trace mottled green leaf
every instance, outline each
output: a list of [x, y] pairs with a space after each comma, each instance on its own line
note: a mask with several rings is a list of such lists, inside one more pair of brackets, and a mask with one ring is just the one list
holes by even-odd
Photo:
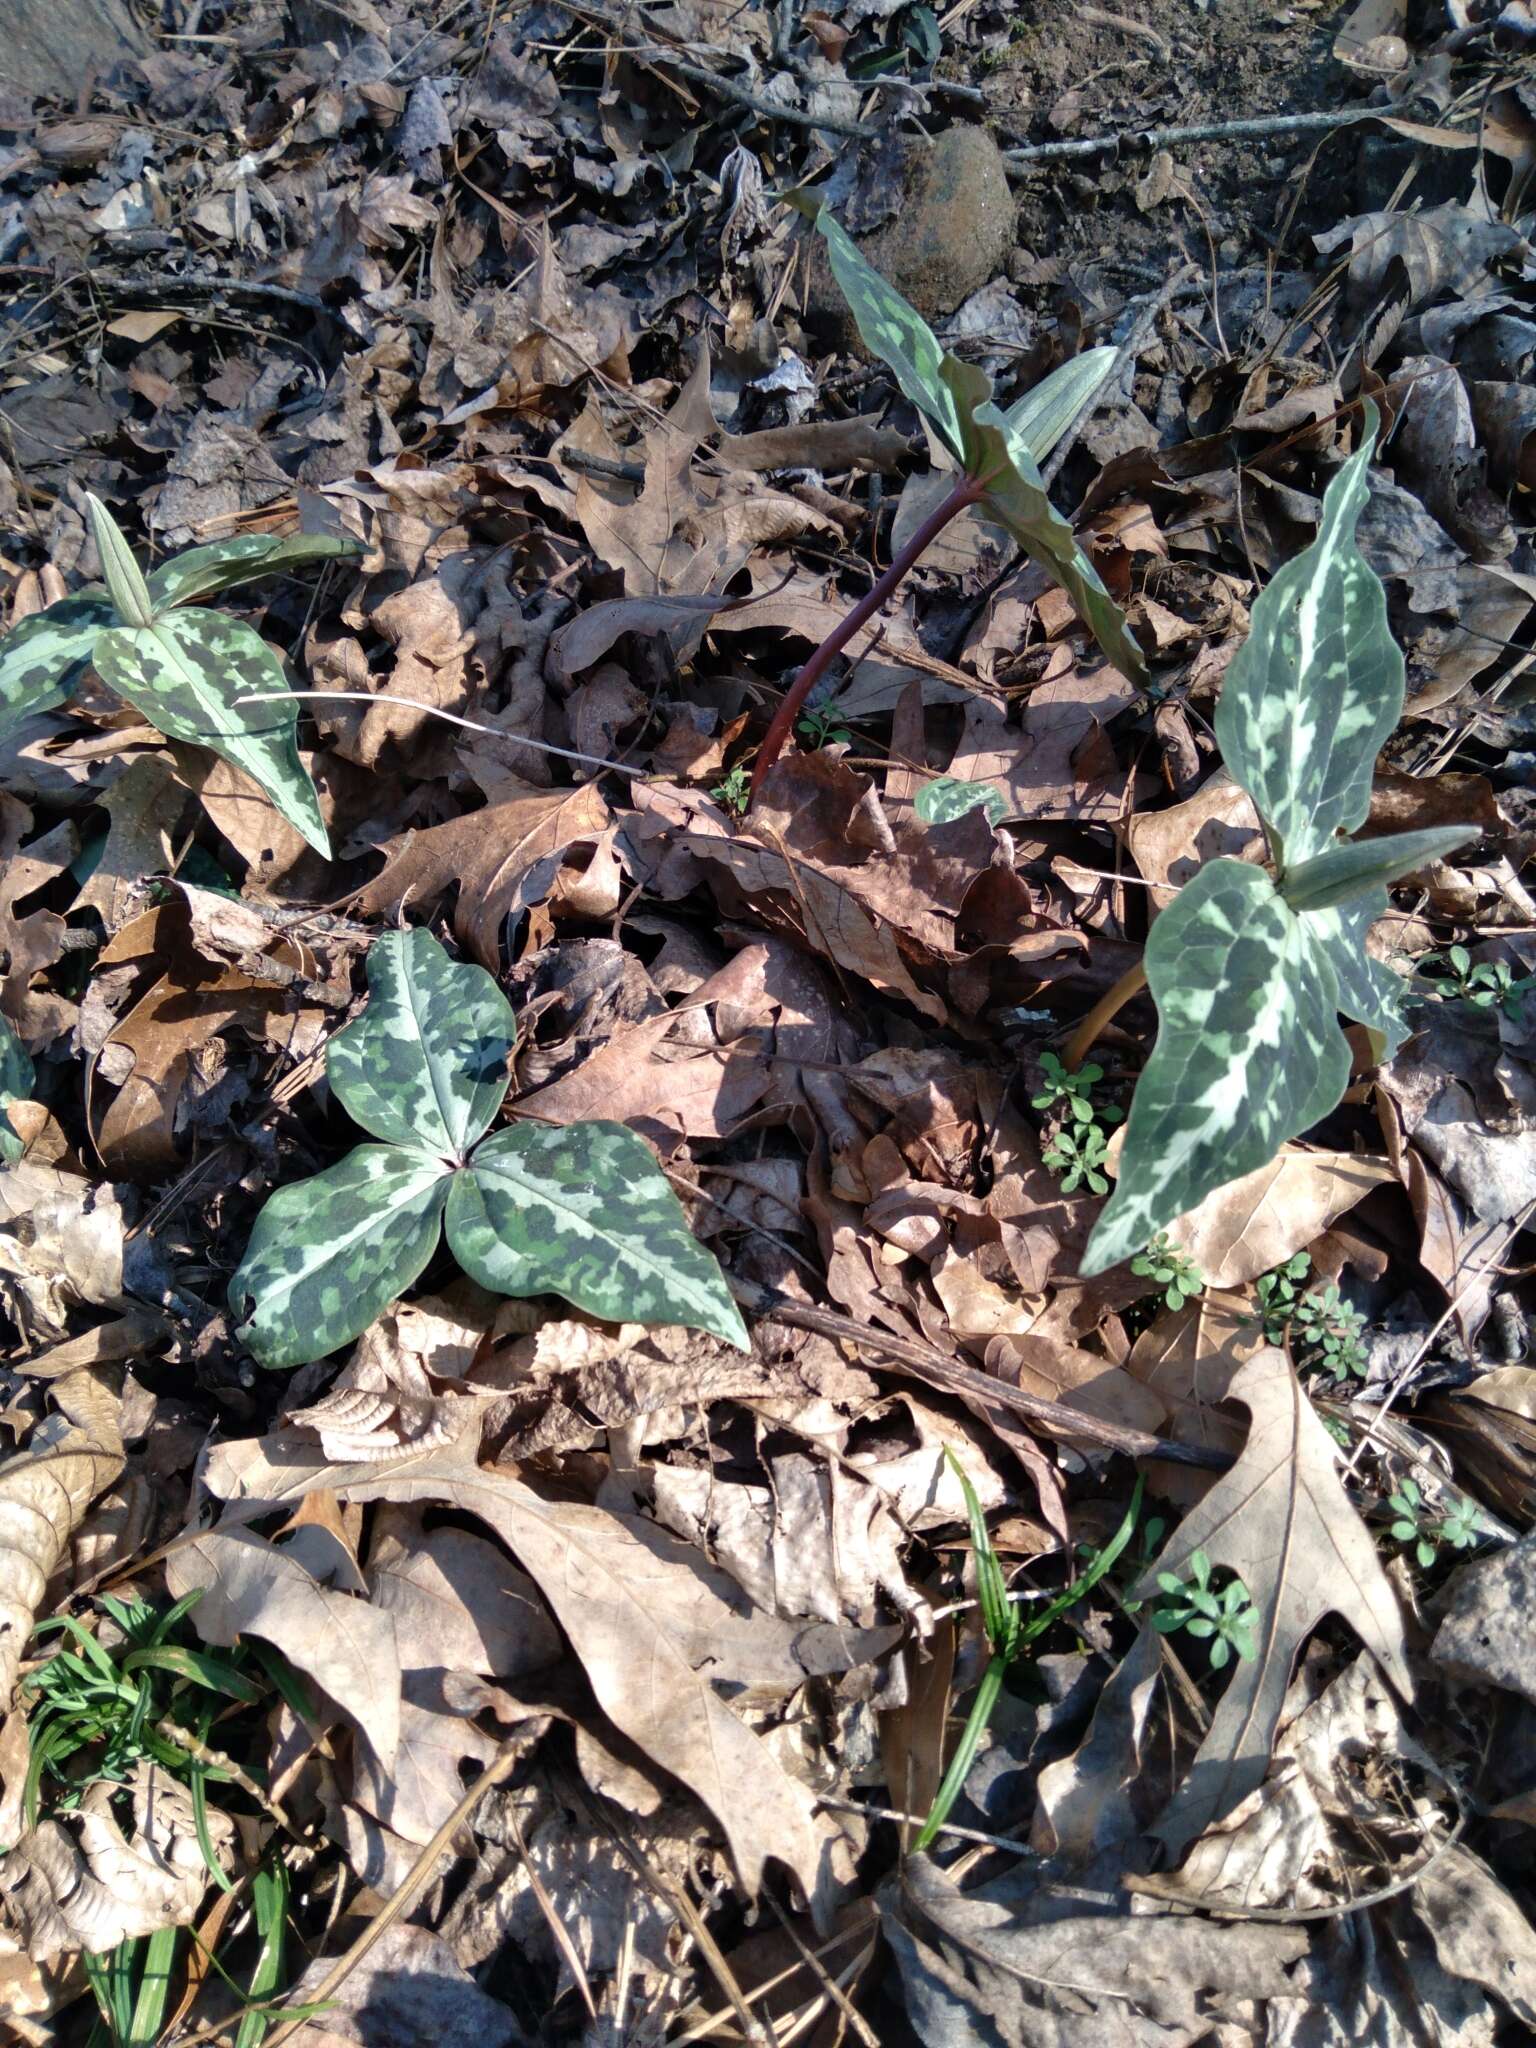
[[[101, 679], [168, 736], [205, 745], [252, 777], [268, 795], [282, 816], [318, 851], [328, 856], [330, 849], [314, 786], [300, 759], [296, 741], [298, 710], [276, 656], [246, 624], [210, 610], [171, 611], [148, 628], [121, 627], [101, 634], [92, 657]], [[284, 692], [279, 701], [245, 702], [272, 692]]]
[[86, 494], [93, 532], [106, 586], [116, 613], [125, 625], [145, 628], [153, 622], [154, 610], [144, 577], [120, 528], [107, 507], [94, 495]]
[[678, 1325], [704, 1329], [746, 1349], [746, 1329], [716, 1261], [691, 1233], [681, 1207], [644, 1143], [621, 1123], [598, 1121], [559, 1126], [521, 1123], [484, 1139], [450, 1190], [446, 1220], [448, 1242], [469, 1275], [493, 1291], [518, 1296], [550, 1292], [605, 1320]]
[[24, 1146], [7, 1113], [12, 1103], [29, 1099], [34, 1081], [34, 1068], [30, 1056], [7, 1021], [0, 1019], [0, 1162], [13, 1163], [22, 1156]]
[[439, 1243], [441, 1218], [451, 1171], [439, 1159], [391, 1145], [366, 1145], [321, 1174], [278, 1190], [263, 1207], [228, 1293], [242, 1339], [261, 1364], [276, 1370], [321, 1358], [358, 1337], [418, 1278]]
[[982, 509], [1006, 528], [1027, 554], [1065, 590], [1109, 662], [1131, 680], [1145, 676], [1145, 662], [1122, 613], [1106, 589], [1068, 523], [1051, 504], [1038, 467], [1026, 443], [987, 395], [988, 381], [980, 370], [947, 356], [942, 370], [968, 423], [965, 461], [968, 472], [987, 484]]
[[939, 777], [925, 784], [914, 798], [914, 808], [921, 821], [930, 824], [943, 823], [962, 817], [977, 808], [985, 808], [993, 824], [1001, 823], [1008, 808], [1002, 794], [993, 785], [952, 777]]
[[21, 621], [0, 640], [0, 735], [7, 733], [29, 717], [68, 699], [90, 664], [98, 636], [118, 617], [105, 591], [96, 589], [62, 600]]
[[244, 582], [301, 567], [315, 561], [326, 561], [361, 552], [361, 544], [347, 537], [299, 534], [281, 538], [271, 535], [244, 535], [182, 552], [153, 571], [146, 580], [157, 613], [215, 595]]
[[483, 967], [453, 962], [431, 932], [419, 928], [389, 933], [372, 943], [366, 960], [370, 997], [362, 1016], [335, 1036], [326, 1051], [329, 1084], [351, 1116], [374, 1136], [450, 1159], [460, 1160], [490, 1125], [508, 1089], [508, 1056], [517, 1034], [511, 1005]]
[[1278, 571], [1252, 607], [1250, 634], [1226, 671], [1214, 721], [1227, 771], [1252, 796], [1270, 836], [1275, 860], [1284, 873], [1330, 848], [1337, 834], [1355, 830], [1367, 817], [1374, 760], [1402, 714], [1404, 661], [1389, 632], [1384, 587], [1354, 545], [1355, 528], [1369, 495], [1368, 469], [1376, 439], [1377, 411], [1368, 404], [1366, 434], [1360, 450], [1342, 466], [1325, 493], [1321, 526], [1315, 543]]
[[1281, 892], [1289, 906], [1298, 912], [1324, 909], [1339, 905], [1411, 873], [1478, 836], [1478, 827], [1470, 825], [1432, 828], [1332, 846], [1287, 871]]
[[1059, 367], [1004, 412], [1003, 418], [1010, 433], [1021, 439], [1035, 464], [1043, 464], [1060, 439], [1099, 390], [1113, 368], [1119, 352], [1113, 347], [1103, 346], [1083, 352]]
[[1326, 918], [1293, 914], [1263, 868], [1223, 857], [1203, 866], [1153, 924], [1144, 960], [1159, 1015], [1158, 1038], [1133, 1096], [1115, 1189], [1089, 1240], [1081, 1271], [1093, 1275], [1130, 1256], [1213, 1190], [1269, 1162], [1281, 1145], [1335, 1108], [1347, 1084], [1351, 1055], [1337, 1015], [1341, 995], [1331, 955], [1343, 936]]
[[1337, 981], [1339, 1008], [1344, 1015], [1366, 1027], [1376, 1041], [1375, 1054], [1378, 1062], [1392, 1057], [1407, 1034], [1401, 1011], [1402, 983], [1389, 967], [1367, 955], [1366, 939], [1370, 926], [1389, 908], [1385, 888], [1372, 888], [1348, 904], [1307, 913], [1303, 920], [1314, 944], [1324, 949]]
[[928, 420], [951, 451], [962, 460], [966, 441], [963, 418], [942, 373], [946, 353], [922, 316], [863, 256], [856, 245], [813, 192], [794, 191], [784, 195], [825, 237], [832, 274], [847, 301], [865, 346], [888, 366], [904, 394]]

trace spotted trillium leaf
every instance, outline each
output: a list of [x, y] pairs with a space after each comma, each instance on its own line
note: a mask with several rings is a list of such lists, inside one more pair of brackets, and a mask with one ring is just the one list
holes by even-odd
[[557, 1126], [518, 1124], [493, 1134], [476, 1149], [468, 1170], [455, 1177], [445, 1219], [449, 1245], [467, 1272], [492, 1291], [517, 1296], [553, 1292], [604, 1320], [673, 1324], [706, 1330], [746, 1350], [743, 1321], [716, 1261], [693, 1236], [681, 1206], [642, 1140], [620, 1123], [596, 1121]]
[[1338, 1016], [1340, 996], [1326, 935], [1289, 909], [1263, 868], [1222, 857], [1204, 865], [1153, 924], [1144, 956], [1148, 982], [1159, 1009], [1159, 1035], [1133, 1095], [1115, 1189], [1089, 1240], [1080, 1270], [1090, 1276], [1128, 1257], [1216, 1188], [1266, 1164], [1286, 1140], [1304, 1130], [1337, 1105], [1349, 1077], [1350, 1053]]
[[[314, 786], [298, 755], [297, 741], [298, 704], [289, 694], [280, 661], [249, 626], [214, 611], [192, 609], [169, 612], [147, 628], [120, 627], [101, 634], [92, 656], [101, 680], [168, 736], [206, 746], [251, 777], [265, 791], [281, 815], [320, 853], [329, 856], [329, 843]], [[246, 702], [247, 697], [285, 692], [278, 701]]]
[[153, 570], [146, 580], [157, 613], [213, 596], [244, 582], [301, 567], [316, 561], [327, 561], [361, 552], [360, 543], [346, 537], [300, 534], [282, 538], [271, 535], [245, 535], [185, 551]]
[[1101, 389], [1114, 366], [1119, 351], [1108, 345], [1084, 351], [1060, 366], [1005, 411], [1002, 416], [1009, 434], [1021, 441], [1035, 464], [1044, 463], [1063, 435]]
[[327, 1047], [326, 1068], [330, 1085], [350, 1115], [375, 1137], [459, 1162], [494, 1119], [508, 1088], [508, 1057], [517, 1035], [513, 1010], [489, 973], [479, 965], [455, 963], [426, 929], [390, 932], [373, 943], [366, 958], [370, 997], [363, 1015], [336, 1035]]
[[106, 506], [94, 495], [86, 494], [93, 535], [105, 582], [116, 614], [125, 625], [145, 628], [154, 622], [154, 608], [143, 574], [121, 529]]
[[1250, 633], [1226, 670], [1214, 723], [1226, 769], [1255, 801], [1282, 874], [1332, 848], [1337, 834], [1358, 829], [1368, 814], [1374, 760], [1402, 714], [1405, 662], [1389, 631], [1384, 587], [1355, 545], [1355, 529], [1369, 496], [1368, 470], [1376, 439], [1377, 414], [1371, 406], [1361, 447], [1340, 469], [1325, 493], [1320, 529], [1315, 543], [1278, 570], [1252, 607]]
[[357, 1338], [417, 1279], [439, 1244], [442, 1213], [453, 1170], [419, 1150], [387, 1145], [363, 1145], [325, 1172], [277, 1191], [263, 1207], [229, 1291], [241, 1338], [263, 1366], [282, 1369], [320, 1358]]
[[1288, 871], [1281, 890], [1289, 906], [1296, 911], [1321, 910], [1336, 906], [1418, 870], [1479, 835], [1474, 825], [1430, 828], [1333, 846]]
[[926, 824], [944, 823], [961, 817], [978, 808], [984, 808], [993, 824], [1001, 824], [1008, 808], [1002, 793], [990, 784], [953, 777], [940, 777], [927, 782], [918, 792], [914, 800], [915, 813]]
[[797, 191], [784, 195], [824, 236], [832, 273], [849, 306], [865, 346], [889, 367], [903, 393], [928, 421], [952, 453], [962, 460], [966, 441], [963, 418], [942, 373], [947, 355], [925, 320], [894, 286], [871, 266], [836, 219], [813, 193]]
[[22, 620], [0, 640], [0, 736], [9, 732], [29, 717], [67, 700], [91, 665], [92, 653], [100, 634], [115, 622], [117, 615], [105, 591], [95, 589], [55, 604]]
[[30, 1056], [8, 1023], [0, 1018], [0, 1162], [13, 1163], [23, 1155], [24, 1145], [8, 1114], [10, 1104], [28, 1099], [34, 1083], [34, 1068]]

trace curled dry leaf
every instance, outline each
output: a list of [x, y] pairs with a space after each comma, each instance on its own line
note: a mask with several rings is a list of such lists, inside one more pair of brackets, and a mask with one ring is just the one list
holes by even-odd
[[1370, 1535], [1337, 1474], [1337, 1450], [1281, 1350], [1265, 1347], [1233, 1374], [1228, 1392], [1248, 1408], [1253, 1419], [1243, 1453], [1187, 1518], [1131, 1591], [1136, 1599], [1154, 1597], [1160, 1571], [1187, 1576], [1195, 1550], [1243, 1578], [1257, 1612], [1258, 1658], [1238, 1663], [1187, 1778], [1154, 1831], [1174, 1854], [1263, 1783], [1295, 1656], [1322, 1616], [1337, 1612], [1354, 1629], [1404, 1698], [1412, 1698], [1414, 1684], [1406, 1661], [1403, 1617]]
[[[0, 1465], [0, 1712], [10, 1707], [19, 1663], [47, 1585], [90, 1502], [116, 1480], [123, 1470], [123, 1448], [114, 1426], [103, 1415], [88, 1428], [74, 1427], [44, 1449], [23, 1451]], [[90, 1377], [82, 1372], [67, 1379]]]
[[[25, 1834], [0, 1862], [0, 1957], [9, 1944], [40, 1962], [65, 1952], [104, 1953], [122, 1942], [191, 1920], [210, 1880], [194, 1826], [190, 1793], [154, 1765], [142, 1762], [132, 1783], [133, 1833], [125, 1834], [111, 1808], [119, 1786], [100, 1780], [85, 1791], [77, 1814], [66, 1820], [45, 1820]], [[210, 1808], [207, 1823], [215, 1851], [224, 1862], [235, 1831], [229, 1819]]]

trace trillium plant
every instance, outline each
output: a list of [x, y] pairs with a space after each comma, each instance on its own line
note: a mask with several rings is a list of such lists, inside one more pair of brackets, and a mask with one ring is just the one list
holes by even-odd
[[[1144, 660], [1123, 616], [1063, 517], [1052, 507], [1038, 466], [1100, 388], [1116, 360], [1113, 348], [1093, 349], [1067, 363], [1005, 412], [996, 405], [987, 374], [947, 353], [916, 309], [862, 257], [856, 245], [813, 194], [787, 195], [825, 237], [830, 264], [866, 347], [887, 365], [905, 396], [918, 409], [955, 465], [955, 481], [895, 555], [888, 569], [806, 662], [773, 719], [755, 764], [753, 791], [779, 756], [809, 695], [843, 647], [881, 608], [951, 520], [974, 507], [996, 522], [1064, 589], [1111, 664], [1133, 679], [1144, 675]], [[937, 816], [953, 816], [969, 806], [947, 794]]]
[[1377, 1058], [1389, 1058], [1404, 1038], [1397, 977], [1365, 952], [1366, 930], [1387, 907], [1386, 885], [1476, 836], [1473, 826], [1450, 826], [1358, 841], [1346, 840], [1368, 817], [1374, 762], [1402, 713], [1405, 663], [1389, 631], [1384, 588], [1355, 545], [1379, 418], [1368, 404], [1362, 445], [1328, 485], [1317, 541], [1277, 573], [1253, 606], [1251, 632], [1226, 672], [1214, 725], [1227, 771], [1253, 800], [1266, 834], [1273, 869], [1229, 857], [1208, 861], [1154, 921], [1143, 966], [1159, 1015], [1158, 1039], [1134, 1091], [1114, 1192], [1089, 1239], [1081, 1270], [1094, 1274], [1130, 1256], [1215, 1189], [1265, 1165], [1284, 1144], [1334, 1110], [1348, 1085], [1352, 1058], [1339, 1013], [1367, 1028]]
[[326, 1056], [327, 1080], [343, 1106], [379, 1143], [361, 1144], [328, 1171], [281, 1189], [265, 1203], [229, 1292], [242, 1338], [262, 1365], [279, 1369], [319, 1359], [359, 1336], [421, 1275], [445, 1234], [459, 1265], [482, 1286], [503, 1295], [555, 1294], [604, 1320], [694, 1326], [747, 1349], [746, 1329], [717, 1263], [691, 1233], [681, 1206], [642, 1140], [619, 1122], [515, 1123], [487, 1135], [508, 1091], [508, 1056], [517, 1035], [512, 1009], [490, 974], [476, 965], [454, 963], [430, 933], [417, 929], [388, 934], [371, 945], [367, 963], [370, 997], [362, 1016], [331, 1039]]
[[144, 576], [108, 509], [93, 496], [88, 501], [104, 581], [23, 620], [0, 641], [0, 734], [67, 699], [89, 669], [164, 735], [208, 747], [251, 777], [313, 848], [329, 857], [329, 844], [315, 790], [297, 750], [297, 702], [290, 697], [280, 659], [249, 625], [197, 603], [256, 577], [359, 551], [354, 541], [331, 536], [242, 536], [186, 551]]

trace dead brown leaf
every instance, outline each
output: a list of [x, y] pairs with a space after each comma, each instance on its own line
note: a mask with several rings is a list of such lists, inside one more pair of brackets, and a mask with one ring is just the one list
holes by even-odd
[[1388, 1162], [1345, 1153], [1311, 1151], [1289, 1144], [1270, 1164], [1221, 1187], [1168, 1227], [1168, 1239], [1190, 1257], [1209, 1287], [1235, 1288], [1278, 1266], [1308, 1245], [1376, 1188], [1396, 1182]]

